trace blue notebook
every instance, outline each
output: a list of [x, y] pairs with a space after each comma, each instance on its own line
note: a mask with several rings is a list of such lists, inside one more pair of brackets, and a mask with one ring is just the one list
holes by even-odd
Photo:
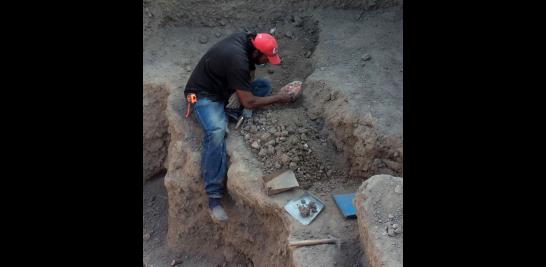
[[345, 218], [356, 218], [356, 209], [353, 203], [353, 198], [354, 200], [355, 193], [350, 193], [348, 194], [343, 194], [333, 195], [333, 197], [336, 203], [342, 214]]

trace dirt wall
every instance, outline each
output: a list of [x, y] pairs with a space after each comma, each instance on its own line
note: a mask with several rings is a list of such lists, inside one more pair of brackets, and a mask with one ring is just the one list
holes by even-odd
[[361, 242], [366, 252], [371, 267], [399, 267], [403, 266], [403, 178], [386, 175], [375, 175], [364, 182], [355, 195], [354, 203], [357, 210], [357, 217]]
[[167, 122], [165, 113], [167, 97], [169, 93], [167, 86], [162, 84], [161, 85], [145, 83], [143, 86], [143, 173], [144, 181], [152, 177], [156, 174], [165, 169], [164, 165], [167, 154], [167, 148], [170, 138], [167, 131]]
[[333, 88], [323, 81], [319, 81], [307, 80], [304, 91], [306, 92], [305, 104], [308, 109], [311, 118], [321, 118], [324, 122], [322, 131], [326, 133], [338, 152], [350, 163], [350, 168], [349, 175], [358, 178], [366, 178], [377, 173], [395, 174], [400, 175], [403, 173], [403, 149], [401, 137], [391, 136], [384, 136], [377, 128], [377, 123], [375, 118], [369, 114], [362, 116], [358, 113], [350, 111], [347, 104], [348, 98], [341, 90]]

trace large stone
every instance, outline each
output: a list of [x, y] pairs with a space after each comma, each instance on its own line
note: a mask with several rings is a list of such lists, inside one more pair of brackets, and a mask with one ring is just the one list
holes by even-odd
[[355, 197], [354, 202], [357, 212], [357, 217], [361, 242], [371, 267], [395, 267], [402, 266], [403, 250], [402, 243], [403, 245], [403, 204], [402, 206], [403, 195], [400, 193], [403, 186], [403, 178], [386, 175], [375, 175], [364, 182], [360, 187]]
[[167, 149], [169, 141], [169, 136], [167, 130], [168, 125], [165, 114], [167, 98], [170, 90], [169, 85], [163, 84], [144, 84], [143, 87], [143, 177], [145, 181], [164, 169], [164, 165], [167, 154]]

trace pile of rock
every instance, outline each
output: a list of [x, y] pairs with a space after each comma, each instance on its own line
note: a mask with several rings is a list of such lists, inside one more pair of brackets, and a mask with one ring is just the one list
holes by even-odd
[[294, 171], [302, 187], [307, 189], [315, 182], [328, 179], [337, 173], [331, 164], [326, 164], [320, 161], [314, 153], [314, 151], [310, 144], [311, 141], [321, 144], [321, 138], [316, 129], [310, 126], [287, 122], [280, 122], [271, 112], [260, 112], [254, 114], [253, 118], [244, 121], [241, 129], [241, 133], [245, 141], [256, 155], [259, 160], [264, 164], [263, 174], [268, 174], [283, 169], [290, 169]]

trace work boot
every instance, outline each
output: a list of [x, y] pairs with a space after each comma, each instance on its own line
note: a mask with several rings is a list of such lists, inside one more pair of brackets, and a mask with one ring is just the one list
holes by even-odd
[[219, 198], [209, 198], [209, 210], [212, 220], [217, 223], [222, 223], [227, 221], [228, 217], [226, 213], [221, 205], [220, 200]]

